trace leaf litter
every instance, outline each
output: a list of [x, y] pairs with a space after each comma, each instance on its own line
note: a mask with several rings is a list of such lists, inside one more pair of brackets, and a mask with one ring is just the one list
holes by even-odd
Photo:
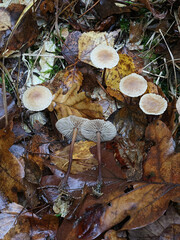
[[[1, 55], [7, 58], [1, 65], [2, 73], [1, 80], [3, 84], [1, 89], [0, 142], [0, 158], [1, 174], [0, 195], [1, 207], [0, 218], [1, 224], [0, 239], [44, 239], [48, 237], [61, 240], [90, 239], [142, 239], [147, 236], [143, 229], [154, 234], [156, 229], [156, 236], [173, 238], [179, 235], [179, 219], [177, 208], [179, 201], [179, 181], [180, 155], [177, 151], [180, 144], [178, 114], [175, 106], [179, 93], [179, 64], [178, 55], [175, 47], [178, 46], [179, 27], [178, 23], [180, 16], [177, 1], [165, 3], [146, 0], [136, 2], [102, 1], [59, 1], [59, 5], [52, 0], [32, 3], [10, 5], [0, 10], [0, 29], [2, 38]], [[103, 178], [102, 193], [98, 198], [94, 190], [97, 186], [98, 168], [98, 158], [96, 142], [82, 141], [75, 143], [72, 166], [67, 186], [62, 189], [58, 188], [65, 175], [69, 161], [70, 141], [56, 131], [55, 124], [57, 120], [72, 115], [92, 119], [109, 119], [117, 129], [117, 135], [113, 140], [100, 144], [102, 159], [101, 165]], [[139, 98], [131, 98], [123, 95], [118, 87], [121, 79], [131, 73], [137, 73], [145, 77], [148, 87], [146, 92], [160, 95], [168, 101], [167, 111], [160, 116], [145, 115], [139, 108]], [[42, 112], [42, 118], [25, 109], [21, 102], [22, 96], [27, 87], [35, 83], [32, 73], [36, 78], [36, 83], [48, 87], [54, 96], [49, 107]], [[90, 60], [90, 53], [98, 45], [103, 43], [114, 47], [119, 55], [119, 62], [114, 68], [101, 70], [94, 67]], [[26, 82], [15, 73], [11, 58], [19, 61], [18, 70], [28, 69]], [[45, 42], [52, 43], [53, 48], [43, 48]], [[176, 219], [171, 222], [168, 217], [169, 210]], [[11, 91], [13, 98], [5, 91], [4, 86]], [[22, 126], [28, 126], [29, 132], [25, 133]], [[157, 54], [163, 45], [162, 57]], [[6, 109], [4, 93], [8, 100]], [[61, 30], [64, 23], [66, 34]], [[13, 54], [21, 51], [22, 56]], [[152, 226], [159, 221], [160, 225]], [[54, 17], [56, 10], [58, 14]]]

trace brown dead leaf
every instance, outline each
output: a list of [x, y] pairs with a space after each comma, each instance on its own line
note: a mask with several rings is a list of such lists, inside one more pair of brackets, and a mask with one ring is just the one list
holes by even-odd
[[71, 88], [64, 96], [62, 92], [63, 92], [62, 88], [61, 88], [57, 91], [51, 104], [48, 108], [50, 112], [51, 111], [55, 110], [57, 114], [57, 118], [60, 119], [64, 117], [66, 117], [70, 115], [75, 115], [80, 117], [91, 118], [89, 119], [99, 118], [103, 118], [103, 116], [102, 111], [103, 113], [102, 107], [98, 104], [92, 102], [90, 98], [86, 97], [86, 96], [85, 92], [82, 92], [78, 93], [79, 89], [79, 87], [77, 84], [73, 84], [72, 88]]
[[1, 129], [0, 132], [0, 172], [1, 170], [0, 179], [0, 188], [4, 195], [8, 197], [10, 201], [18, 201], [18, 197], [16, 193], [24, 191], [24, 187], [22, 186], [21, 182], [24, 177], [25, 173], [24, 172], [24, 168], [22, 164], [9, 150], [9, 149], [14, 142], [14, 134], [12, 133], [10, 128], [6, 129]]
[[90, 54], [92, 50], [100, 44], [103, 44], [108, 45], [113, 47], [114, 45], [115, 38], [118, 36], [119, 31], [109, 32], [111, 33], [103, 32], [99, 32], [89, 31], [91, 32], [83, 33], [79, 38], [78, 43], [78, 47], [79, 51], [78, 56], [81, 61], [91, 65], [94, 66], [90, 59]]
[[114, 0], [100, 0], [100, 1], [95, 7], [95, 9], [100, 16], [101, 18], [105, 18], [112, 15], [116, 14], [120, 14], [126, 12], [130, 12], [131, 10], [127, 7], [125, 6], [127, 5], [123, 5], [123, 7], [119, 7], [115, 4]]
[[28, 149], [29, 153], [28, 156], [28, 160], [35, 162], [40, 168], [41, 169], [42, 169], [44, 160], [44, 157], [47, 155], [45, 154], [49, 154], [49, 150], [48, 147], [50, 143], [45, 143], [47, 142], [47, 138], [45, 136], [41, 135], [34, 135], [29, 143]]
[[136, 43], [143, 38], [143, 32], [144, 34], [143, 26], [142, 22], [136, 22], [130, 21], [129, 37], [129, 42], [132, 43]]
[[148, 179], [151, 181], [161, 182], [176, 183], [180, 183], [180, 174], [179, 176], [180, 168], [180, 153], [176, 153], [174, 152], [175, 148], [175, 144], [170, 131], [166, 125], [161, 121], [157, 120], [153, 122], [147, 127], [145, 135], [147, 139], [152, 141], [156, 143], [154, 147], [153, 145], [148, 153], [146, 162], [144, 164], [144, 179]]
[[[96, 238], [103, 232], [109, 229], [113, 226], [124, 221], [124, 226], [123, 224], [122, 230], [126, 230], [141, 227], [146, 225], [158, 219], [164, 212], [167, 208], [172, 196], [178, 195], [179, 188], [175, 185], [138, 183], [132, 183], [133, 189], [130, 191], [125, 193], [122, 190], [118, 189], [119, 195], [118, 195], [107, 202], [102, 202], [96, 200], [96, 204], [89, 206], [79, 217], [74, 226], [69, 233], [63, 240], [76, 240], [80, 239], [85, 240], [91, 240]], [[57, 240], [62, 239], [58, 235]]]
[[63, 76], [63, 82], [65, 86], [66, 86], [68, 90], [71, 88], [74, 83], [75, 83], [79, 86], [81, 86], [82, 85], [83, 77], [82, 73], [78, 70], [76, 68], [70, 69], [67, 68], [66, 71]]
[[73, 32], [69, 34], [62, 47], [62, 54], [67, 62], [69, 63], [67, 64], [72, 64], [76, 62], [78, 58], [78, 40], [81, 35], [82, 35], [80, 31], [73, 31]]
[[[96, 145], [96, 143], [88, 141], [79, 141], [81, 142], [76, 142], [74, 146], [73, 156], [73, 160], [71, 169], [71, 173], [73, 174], [77, 174], [88, 170], [96, 166], [97, 165], [97, 161], [94, 157], [90, 151], [90, 148]], [[70, 146], [68, 146], [63, 149], [64, 150], [59, 150], [53, 153], [53, 155], [51, 155], [51, 162], [55, 164], [60, 170], [67, 171], [69, 160], [69, 154]]]
[[146, 92], [149, 93], [150, 93], [158, 94], [158, 87], [152, 82], [147, 82], [148, 87], [147, 88]]
[[[1, 41], [0, 46], [0, 51], [3, 56], [8, 56], [12, 53], [17, 50], [22, 50], [22, 48], [25, 49], [33, 45], [37, 37], [38, 33], [38, 31], [37, 24], [31, 9], [30, 8], [27, 12], [23, 13], [24, 8], [25, 10], [25, 5], [21, 4], [10, 4], [6, 10], [6, 14], [9, 14], [11, 23], [11, 26], [5, 31], [1, 31], [0, 34]], [[1, 11], [4, 11], [2, 7]], [[22, 17], [21, 19], [19, 18]]]
[[2, 210], [0, 216], [0, 238], [6, 240], [12, 239], [16, 240], [33, 239], [31, 240], [44, 239], [50, 237], [54, 238], [55, 237], [58, 224], [59, 221], [57, 217], [50, 215], [46, 215], [42, 218], [41, 219], [36, 216], [36, 215], [29, 212], [20, 205], [19, 205], [15, 203], [10, 203], [7, 207]]
[[104, 236], [104, 239], [101, 240], [127, 240], [127, 238], [125, 237], [119, 237], [117, 236], [117, 232], [114, 230], [110, 230], [106, 232]]

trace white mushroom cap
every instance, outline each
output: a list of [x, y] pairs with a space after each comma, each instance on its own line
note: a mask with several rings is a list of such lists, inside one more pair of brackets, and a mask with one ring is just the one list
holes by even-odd
[[139, 104], [140, 107], [143, 112], [150, 115], [159, 115], [163, 113], [164, 113], [167, 108], [167, 101], [162, 97], [160, 95], [149, 93], [150, 94], [146, 94], [141, 97]]
[[131, 74], [125, 77], [120, 80], [120, 84], [119, 86], [121, 93], [122, 93], [130, 97], [136, 97], [140, 96], [145, 93], [145, 92], [147, 88], [147, 81], [141, 75], [134, 73]]
[[180, 115], [180, 97], [179, 97], [176, 103], [176, 108], [179, 115]]
[[85, 140], [84, 136], [81, 133], [81, 126], [84, 122], [88, 121], [88, 119], [80, 117], [74, 116], [75, 115], [70, 115], [70, 116], [63, 118], [59, 119], [56, 123], [56, 126], [57, 130], [69, 140], [71, 140], [73, 135], [73, 132], [74, 128], [78, 128], [77, 136], [76, 139], [77, 141], [84, 140]]
[[33, 86], [26, 90], [23, 95], [22, 100], [23, 103], [26, 108], [32, 111], [41, 111], [45, 109], [51, 104], [53, 97], [51, 92], [47, 87], [43, 86]]
[[103, 69], [105, 68], [109, 68], [110, 69], [114, 67], [118, 64], [119, 60], [119, 56], [115, 49], [113, 47], [105, 45], [106, 44], [101, 44], [94, 48], [90, 54], [90, 57], [91, 61], [95, 67]]
[[101, 137], [101, 141], [109, 141], [113, 139], [116, 136], [117, 132], [115, 127], [110, 121], [106, 121], [98, 119], [94, 119], [96, 120], [90, 120], [83, 123], [81, 127], [81, 132], [83, 136], [87, 139], [92, 141], [97, 142], [97, 137], [96, 133], [99, 132], [100, 132]]

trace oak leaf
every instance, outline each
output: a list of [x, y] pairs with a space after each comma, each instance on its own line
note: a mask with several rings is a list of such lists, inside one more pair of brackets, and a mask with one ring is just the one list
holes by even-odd
[[[74, 174], [78, 174], [78, 173], [86, 171], [96, 166], [97, 165], [97, 161], [94, 157], [92, 153], [90, 152], [90, 148], [96, 145], [96, 143], [88, 141], [79, 141], [81, 142], [76, 142], [74, 146], [73, 156], [73, 160], [71, 169], [71, 173]], [[58, 150], [51, 155], [51, 162], [55, 164], [60, 170], [67, 171], [67, 169], [69, 161], [69, 154], [70, 146], [66, 146], [63, 150]]]
[[78, 93], [80, 87], [76, 84], [73, 84], [72, 88], [64, 95], [63, 94], [63, 89], [61, 88], [57, 91], [51, 104], [48, 109], [51, 111], [55, 110], [57, 114], [57, 118], [60, 119], [64, 117], [66, 117], [70, 115], [75, 115], [81, 117], [83, 117], [92, 119], [97, 118], [103, 118], [103, 111], [102, 107], [98, 104], [91, 101], [91, 99], [86, 96], [85, 92], [82, 92]]
[[152, 146], [148, 154], [146, 162], [144, 164], [144, 179], [148, 179], [152, 181], [161, 182], [175, 183], [180, 183], [180, 174], [179, 176], [180, 168], [180, 153], [176, 153], [174, 152], [175, 148], [175, 144], [170, 130], [168, 128], [162, 121], [158, 120], [153, 122], [147, 127], [145, 135], [147, 139], [152, 141], [155, 142], [155, 146]]

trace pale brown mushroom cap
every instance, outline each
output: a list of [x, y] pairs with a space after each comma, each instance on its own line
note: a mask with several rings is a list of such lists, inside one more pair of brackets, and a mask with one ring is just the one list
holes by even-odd
[[22, 101], [25, 107], [26, 108], [32, 111], [41, 111], [47, 108], [51, 103], [53, 98], [52, 94], [50, 90], [44, 86], [34, 86], [32, 87], [31, 87], [24, 92], [22, 99]]
[[115, 127], [110, 121], [106, 121], [98, 119], [94, 119], [96, 120], [90, 120], [86, 122], [83, 123], [81, 127], [81, 132], [83, 136], [87, 139], [92, 141], [97, 142], [97, 132], [100, 132], [101, 137], [101, 141], [109, 141], [113, 139], [116, 136], [117, 132]]
[[180, 97], [179, 97], [176, 103], [176, 108], [179, 115], [180, 115]]
[[140, 107], [143, 112], [150, 115], [159, 115], [164, 113], [167, 108], [167, 101], [162, 97], [160, 95], [149, 93], [150, 94], [146, 94], [141, 97], [139, 104]]
[[131, 74], [125, 77], [120, 80], [120, 84], [119, 86], [121, 93], [125, 94], [127, 96], [132, 97], [136, 97], [140, 96], [145, 93], [145, 92], [147, 88], [147, 81], [141, 75], [134, 73]]
[[74, 128], [78, 128], [77, 136], [76, 139], [77, 141], [84, 140], [86, 140], [85, 139], [81, 132], [81, 125], [86, 121], [88, 121], [88, 119], [80, 117], [74, 116], [75, 115], [70, 115], [70, 116], [63, 118], [59, 119], [56, 123], [56, 127], [59, 132], [69, 140], [71, 140], [73, 135], [73, 132]]
[[115, 49], [113, 47], [105, 45], [106, 44], [101, 44], [94, 48], [90, 54], [90, 57], [91, 61], [95, 67], [103, 69], [106, 68], [110, 69], [114, 67], [118, 64], [119, 60], [119, 56]]

